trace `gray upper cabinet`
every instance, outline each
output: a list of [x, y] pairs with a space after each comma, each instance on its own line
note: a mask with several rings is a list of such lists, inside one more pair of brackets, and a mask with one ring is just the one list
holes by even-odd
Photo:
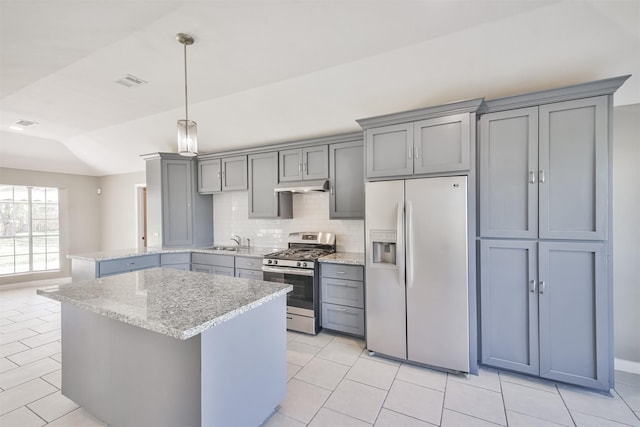
[[583, 240], [606, 240], [608, 191], [608, 136], [607, 95], [532, 107], [486, 114], [480, 118], [480, 235], [486, 237], [536, 238]]
[[357, 120], [365, 132], [366, 164], [366, 178], [371, 179], [417, 175], [464, 172], [471, 170], [471, 141], [475, 139], [475, 114], [484, 99], [475, 99], [440, 106]]
[[212, 197], [196, 193], [196, 165], [195, 160], [171, 153], [158, 153], [145, 156], [146, 164], [147, 196], [147, 226], [148, 246], [152, 247], [181, 246], [204, 246], [212, 244], [213, 235], [212, 222]]
[[319, 145], [294, 149], [284, 150], [279, 152], [279, 182], [308, 180], [327, 179], [329, 175], [328, 158], [328, 145]]
[[248, 214], [249, 218], [276, 218], [285, 219], [292, 218], [292, 197], [291, 193], [276, 193], [274, 189], [278, 182], [278, 152], [268, 152], [270, 153], [253, 154], [248, 156], [249, 176], [248, 207]]
[[198, 191], [203, 194], [225, 191], [247, 190], [248, 186], [247, 181], [247, 155], [210, 159], [206, 158], [198, 161]]
[[414, 174], [421, 174], [470, 170], [470, 150], [469, 113], [419, 121], [414, 124], [414, 141], [413, 145], [414, 169]]
[[413, 173], [413, 164], [411, 154], [413, 143], [413, 123], [392, 125], [378, 128], [367, 129], [365, 132], [366, 148], [366, 173], [367, 178], [399, 176], [409, 175]]
[[364, 149], [362, 140], [333, 144], [329, 146], [330, 182], [330, 210], [329, 215], [330, 219], [346, 218], [363, 219], [365, 206], [364, 197], [365, 192], [364, 185]]
[[204, 194], [218, 192], [222, 191], [221, 178], [222, 171], [221, 166], [221, 159], [210, 159], [206, 160], [198, 160], [198, 193]]
[[539, 165], [538, 175], [540, 206], [539, 231], [540, 238], [557, 239], [603, 240], [607, 238], [608, 183], [609, 175], [608, 140], [609, 125], [607, 96], [595, 97], [540, 106]]
[[536, 177], [538, 166], [538, 107], [532, 107], [486, 114], [480, 118], [480, 235], [486, 237], [538, 238], [538, 188]]

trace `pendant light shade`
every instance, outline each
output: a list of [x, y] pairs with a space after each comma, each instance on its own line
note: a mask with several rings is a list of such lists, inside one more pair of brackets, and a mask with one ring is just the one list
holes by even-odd
[[191, 35], [184, 33], [178, 33], [175, 38], [184, 46], [184, 73], [185, 109], [185, 119], [177, 121], [178, 154], [185, 156], [195, 156], [198, 154], [197, 139], [197, 123], [188, 119], [188, 97], [187, 74], [187, 46], [194, 43], [194, 39]]

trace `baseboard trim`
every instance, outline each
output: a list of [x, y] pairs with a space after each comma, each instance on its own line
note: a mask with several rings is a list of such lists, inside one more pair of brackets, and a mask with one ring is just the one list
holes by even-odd
[[61, 278], [37, 280], [25, 282], [0, 285], [0, 291], [5, 290], [25, 288], [34, 287], [41, 287], [59, 285], [69, 283], [72, 281], [72, 277], [64, 277]]
[[623, 371], [640, 375], [640, 362], [629, 361], [627, 360], [615, 358], [614, 362], [615, 370]]

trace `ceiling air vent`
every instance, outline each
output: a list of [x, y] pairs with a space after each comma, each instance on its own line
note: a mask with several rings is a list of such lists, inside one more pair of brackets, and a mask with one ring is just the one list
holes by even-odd
[[148, 82], [137, 77], [132, 75], [127, 74], [115, 82], [126, 87], [136, 87], [140, 85], [145, 84]]
[[27, 127], [38, 124], [38, 122], [37, 122], [26, 120], [20, 119], [22, 120], [17, 121], [15, 124], [20, 126]]

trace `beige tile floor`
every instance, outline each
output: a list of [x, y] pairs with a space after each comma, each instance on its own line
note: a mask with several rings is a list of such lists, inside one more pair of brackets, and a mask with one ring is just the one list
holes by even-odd
[[[381, 427], [476, 426], [640, 426], [640, 376], [616, 371], [616, 389], [608, 396], [569, 386], [490, 369], [481, 369], [479, 376], [462, 377], [369, 356], [362, 340], [322, 332], [316, 337], [287, 332], [287, 357], [288, 390], [286, 399], [266, 423], [266, 427], [287, 426], [377, 426]], [[24, 426], [105, 426], [102, 422], [60, 394], [60, 308], [58, 303], [36, 295], [35, 288], [0, 291], [0, 427]]]

